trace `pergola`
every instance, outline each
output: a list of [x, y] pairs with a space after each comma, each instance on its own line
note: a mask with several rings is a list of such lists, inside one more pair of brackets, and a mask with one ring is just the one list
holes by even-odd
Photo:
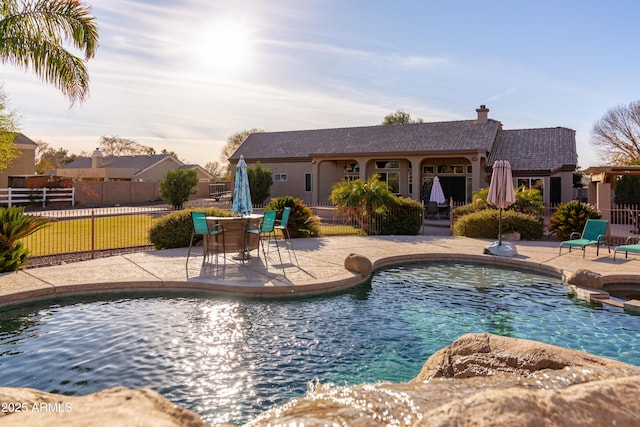
[[584, 174], [590, 177], [589, 188], [589, 203], [594, 205], [603, 212], [603, 218], [608, 211], [609, 213], [613, 203], [613, 193], [615, 190], [619, 176], [640, 176], [640, 166], [615, 166], [596, 166], [590, 167], [584, 170]]

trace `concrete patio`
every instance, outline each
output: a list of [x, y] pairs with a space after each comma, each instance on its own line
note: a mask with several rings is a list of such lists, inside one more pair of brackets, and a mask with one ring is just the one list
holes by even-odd
[[[487, 240], [431, 235], [413, 236], [383, 236], [294, 239], [299, 267], [282, 246], [282, 264], [273, 246], [269, 252], [266, 265], [263, 257], [257, 258], [255, 250], [250, 260], [243, 264], [228, 254], [224, 262], [202, 264], [201, 248], [194, 248], [187, 268], [185, 264], [187, 248], [143, 252], [47, 267], [28, 269], [0, 275], [0, 306], [67, 295], [119, 292], [130, 290], [191, 290], [256, 297], [315, 294], [339, 290], [353, 286], [367, 279], [360, 274], [346, 269], [344, 263], [347, 256], [352, 253], [364, 256], [370, 260], [374, 269], [387, 265], [411, 261], [463, 261], [487, 263], [498, 266], [532, 269], [562, 278], [579, 269], [586, 269], [603, 275], [603, 283], [640, 283], [640, 257], [618, 256], [614, 263], [613, 254], [602, 248], [596, 257], [596, 247], [587, 247], [585, 258], [580, 250], [558, 252], [559, 242], [531, 241], [516, 242], [518, 255], [510, 259], [483, 254], [483, 249], [493, 241]], [[584, 299], [590, 299], [590, 293], [586, 292]], [[606, 299], [606, 295], [599, 295], [599, 300]], [[622, 305], [621, 301], [612, 300], [617, 305]]]

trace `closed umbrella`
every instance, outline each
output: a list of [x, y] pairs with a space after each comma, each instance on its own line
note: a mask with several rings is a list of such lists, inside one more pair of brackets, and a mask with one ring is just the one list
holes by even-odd
[[236, 168], [236, 173], [235, 177], [232, 210], [233, 213], [240, 216], [251, 214], [253, 210], [252, 205], [247, 170], [247, 166], [243, 156], [241, 155]]
[[[499, 215], [498, 246], [502, 246], [502, 210], [507, 207], [515, 203], [515, 197], [513, 183], [511, 166], [508, 160], [498, 160], [494, 162], [492, 176], [486, 203], [496, 206], [500, 210]], [[510, 255], [515, 255], [515, 253], [507, 253]], [[512, 251], [515, 252], [515, 247]]]
[[439, 178], [435, 175], [433, 182], [430, 195], [429, 201], [439, 203], [437, 204], [442, 204], [446, 202], [446, 198], [445, 198], [441, 184]]

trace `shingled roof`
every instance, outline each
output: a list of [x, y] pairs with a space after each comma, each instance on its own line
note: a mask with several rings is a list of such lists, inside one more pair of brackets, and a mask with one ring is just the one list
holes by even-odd
[[251, 134], [229, 159], [236, 160], [242, 155], [249, 161], [256, 159], [262, 160], [273, 159], [308, 159], [314, 156], [333, 155], [352, 155], [398, 153], [433, 153], [445, 151], [450, 152], [490, 151], [500, 126], [500, 122], [490, 119], [482, 124], [473, 120], [362, 127], [259, 133]]
[[[136, 173], [146, 169], [163, 160], [172, 156], [165, 154], [157, 154], [153, 155], [141, 155], [119, 156], [106, 156], [102, 158], [102, 168], [112, 168], [133, 169], [137, 171]], [[82, 157], [61, 167], [60, 169], [75, 169], [92, 168], [92, 161], [91, 157]]]
[[577, 163], [577, 157], [575, 141], [575, 131], [564, 127], [508, 130], [499, 131], [496, 142], [488, 157], [487, 166], [491, 165], [497, 160], [508, 160], [513, 170], [522, 171], [538, 171], [553, 172], [565, 167], [574, 169]]

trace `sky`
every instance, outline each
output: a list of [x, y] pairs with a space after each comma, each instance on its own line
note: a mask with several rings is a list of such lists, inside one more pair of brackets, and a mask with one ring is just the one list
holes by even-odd
[[276, 131], [379, 125], [385, 116], [400, 109], [425, 122], [474, 119], [481, 103], [490, 109], [489, 117], [500, 121], [505, 129], [537, 128], [563, 126], [576, 130], [578, 161], [582, 168], [605, 163], [590, 145], [591, 127], [611, 109], [640, 99], [640, 60], [637, 27], [640, 5], [636, 0], [599, 1], [585, 0], [520, 1], [476, 0], [393, 0], [89, 0], [99, 28], [100, 40], [96, 56], [88, 62], [91, 95], [85, 102], [72, 104], [56, 87], [42, 82], [33, 74], [2, 63], [0, 78], [11, 109], [19, 116], [20, 131], [32, 139], [76, 154], [94, 151], [102, 136], [120, 136], [154, 148], [157, 152], [174, 151], [185, 163], [225, 162], [220, 153], [230, 135], [251, 128]]

